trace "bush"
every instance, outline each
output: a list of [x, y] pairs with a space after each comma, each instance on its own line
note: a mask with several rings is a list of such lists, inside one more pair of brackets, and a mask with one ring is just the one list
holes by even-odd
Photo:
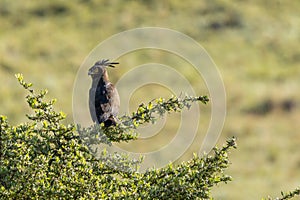
[[96, 159], [91, 150], [93, 144], [129, 141], [137, 138], [133, 130], [141, 124], [155, 121], [153, 115], [158, 113], [162, 115], [166, 112], [180, 111], [185, 107], [189, 107], [191, 102], [198, 101], [204, 103], [208, 101], [207, 97], [187, 97], [180, 99], [174, 97], [168, 100], [158, 99], [146, 105], [142, 104], [131, 116], [122, 116], [119, 126], [106, 128], [97, 125], [87, 128], [82, 128], [78, 125], [77, 131], [74, 124], [65, 125], [61, 122], [65, 117], [64, 113], [54, 111], [53, 106], [56, 100], [45, 101], [46, 89], [37, 93], [31, 88], [32, 84], [23, 81], [23, 77], [19, 73], [17, 77], [20, 83], [30, 93], [26, 98], [29, 106], [33, 110], [33, 114], [27, 116], [30, 121], [14, 126], [10, 125], [5, 116], [0, 116], [0, 199], [211, 199], [211, 188], [220, 183], [226, 183], [232, 179], [223, 172], [229, 166], [228, 154], [229, 150], [236, 147], [235, 138], [229, 139], [222, 148], [214, 148], [214, 153], [200, 157], [196, 155], [189, 162], [184, 162], [177, 166], [170, 165], [161, 169], [150, 169], [144, 173], [137, 173], [138, 165], [142, 160], [131, 160], [125, 155], [109, 154], [103, 150], [100, 158]]

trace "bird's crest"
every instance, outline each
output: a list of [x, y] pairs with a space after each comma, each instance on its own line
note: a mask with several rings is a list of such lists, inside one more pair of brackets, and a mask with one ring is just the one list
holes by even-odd
[[88, 74], [88, 75], [95, 76], [101, 76], [105, 71], [105, 69], [107, 66], [115, 68], [114, 67], [116, 66], [113, 66], [120, 63], [116, 62], [109, 62], [109, 59], [105, 59], [98, 61], [89, 69]]
[[99, 61], [98, 61], [94, 64], [96, 65], [107, 66], [115, 68], [114, 67], [116, 66], [113, 66], [120, 63], [116, 62], [109, 62], [109, 59], [104, 59]]

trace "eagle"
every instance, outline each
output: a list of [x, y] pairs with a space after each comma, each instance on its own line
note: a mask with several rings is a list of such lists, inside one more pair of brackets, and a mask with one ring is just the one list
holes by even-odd
[[120, 104], [120, 100], [118, 92], [116, 88], [109, 80], [108, 74], [106, 68], [109, 67], [116, 67], [113, 65], [120, 64], [117, 62], [110, 62], [107, 58], [102, 60], [98, 61], [88, 70], [88, 74], [92, 79], [92, 85], [89, 91], [89, 108], [92, 119], [94, 123], [99, 124], [104, 123], [104, 126], [107, 127], [112, 126], [117, 124], [116, 117], [119, 111]]

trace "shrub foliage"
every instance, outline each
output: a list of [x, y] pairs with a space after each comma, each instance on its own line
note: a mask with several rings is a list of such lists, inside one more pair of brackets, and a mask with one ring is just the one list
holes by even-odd
[[141, 160], [132, 160], [125, 155], [116, 154], [108, 154], [104, 149], [99, 158], [94, 157], [92, 144], [111, 144], [111, 142], [124, 142], [138, 138], [134, 131], [140, 124], [154, 122], [157, 114], [161, 115], [172, 112], [180, 112], [183, 108], [191, 106], [191, 102], [199, 101], [207, 104], [208, 98], [204, 96], [198, 97], [186, 97], [182, 99], [174, 97], [167, 100], [159, 99], [139, 106], [136, 112], [131, 115], [121, 117], [118, 126], [106, 128], [100, 125], [96, 125], [86, 128], [70, 124], [66, 125], [61, 122], [65, 119], [65, 114], [61, 112], [56, 112], [53, 107], [55, 100], [45, 101], [46, 89], [36, 93], [32, 88], [32, 84], [24, 81], [22, 75], [18, 74], [17, 78], [20, 83], [29, 93], [26, 97], [29, 106], [33, 112], [27, 115], [29, 121], [15, 126], [10, 125], [5, 116], [0, 116], [0, 199], [184, 199], [211, 199], [211, 188], [219, 183], [226, 183], [232, 179], [223, 172], [229, 166], [228, 154], [229, 150], [236, 147], [235, 138], [229, 139], [222, 148], [214, 148], [213, 153], [209, 155], [204, 155], [200, 157], [196, 155], [189, 162], [184, 162], [177, 166], [170, 164], [166, 167], [161, 169], [150, 169], [143, 173], [139, 173], [137, 169]]
[[[208, 102], [207, 97], [187, 97], [182, 100], [174, 97], [168, 100], [158, 99], [146, 105], [141, 104], [131, 116], [121, 116], [121, 123], [117, 126], [106, 129], [100, 126], [85, 128], [78, 127], [78, 132], [73, 124], [65, 125], [61, 122], [65, 117], [64, 113], [55, 111], [53, 107], [55, 100], [46, 101], [44, 98], [47, 93], [46, 89], [36, 93], [32, 88], [32, 84], [23, 81], [23, 77], [19, 73], [17, 77], [20, 83], [30, 93], [26, 98], [28, 104], [34, 113], [27, 115], [29, 121], [15, 126], [10, 125], [5, 115], [0, 117], [1, 148], [0, 173], [0, 199], [7, 199], [112, 199], [154, 199], [185, 198], [189, 199], [200, 198], [210, 198], [210, 189], [218, 183], [228, 181], [232, 179], [223, 172], [229, 165], [227, 154], [229, 149], [235, 147], [234, 139], [229, 140], [225, 146], [219, 149], [215, 147], [213, 155], [200, 157], [195, 155], [193, 159], [176, 166], [170, 165], [161, 169], [150, 169], [144, 173], [139, 173], [136, 169], [140, 161], [131, 160], [125, 155], [114, 154], [110, 155], [103, 151], [100, 159], [95, 157], [87, 144], [118, 142], [127, 141], [138, 137], [134, 133], [134, 129], [141, 124], [155, 121], [154, 114], [177, 111], [190, 106], [190, 102], [197, 101]], [[122, 168], [116, 167], [110, 163], [118, 163]]]

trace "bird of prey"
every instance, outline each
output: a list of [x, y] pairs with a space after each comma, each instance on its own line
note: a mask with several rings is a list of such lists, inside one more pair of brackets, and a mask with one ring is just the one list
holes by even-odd
[[88, 74], [92, 79], [92, 85], [89, 91], [89, 106], [90, 112], [92, 119], [95, 123], [99, 124], [103, 122], [106, 128], [113, 125], [116, 125], [116, 117], [119, 111], [120, 101], [118, 92], [114, 85], [109, 81], [108, 75], [106, 67], [116, 67], [113, 65], [120, 64], [117, 62], [111, 62], [110, 63], [108, 59], [104, 59], [97, 62], [88, 70]]

